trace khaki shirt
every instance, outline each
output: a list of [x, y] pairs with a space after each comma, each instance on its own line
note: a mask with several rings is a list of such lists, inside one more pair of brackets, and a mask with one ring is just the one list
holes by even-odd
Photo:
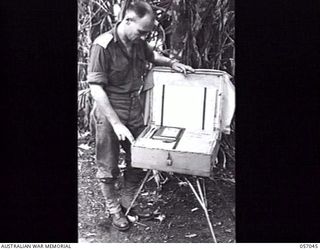
[[128, 93], [139, 90], [144, 83], [143, 78], [146, 71], [146, 61], [153, 62], [154, 58], [152, 50], [145, 41], [140, 40], [132, 46], [132, 54], [129, 55], [124, 45], [119, 38], [117, 31], [118, 24], [113, 29], [103, 34], [96, 38], [91, 48], [87, 79], [90, 84], [98, 84], [102, 86], [107, 93]]

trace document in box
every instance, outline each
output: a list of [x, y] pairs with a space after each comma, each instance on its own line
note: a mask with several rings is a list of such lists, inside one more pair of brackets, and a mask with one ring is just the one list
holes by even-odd
[[209, 154], [213, 147], [216, 142], [216, 134], [213, 132], [195, 131], [191, 131], [185, 130], [185, 131], [176, 148], [176, 150], [181, 151], [199, 153]]
[[166, 140], [168, 139], [173, 140], [177, 140], [180, 134], [183, 129], [182, 128], [172, 127], [162, 126], [164, 127], [161, 127], [153, 134], [152, 139]]
[[176, 142], [174, 141], [169, 142], [165, 142], [161, 140], [155, 140], [148, 138], [139, 138], [141, 139], [137, 141], [135, 145], [139, 147], [152, 148], [159, 149], [163, 149], [170, 150], [174, 148]]

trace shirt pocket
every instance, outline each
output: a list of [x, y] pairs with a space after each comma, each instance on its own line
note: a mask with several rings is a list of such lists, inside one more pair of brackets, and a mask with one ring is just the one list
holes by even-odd
[[110, 78], [111, 82], [116, 83], [126, 81], [128, 77], [129, 69], [129, 63], [127, 62], [122, 62], [111, 66]]

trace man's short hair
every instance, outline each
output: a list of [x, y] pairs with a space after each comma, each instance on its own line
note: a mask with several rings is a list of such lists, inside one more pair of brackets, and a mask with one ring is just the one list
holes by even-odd
[[154, 18], [154, 13], [152, 8], [147, 2], [143, 1], [137, 1], [130, 3], [126, 10], [126, 12], [131, 11], [135, 12], [136, 14], [139, 18], [143, 18], [144, 16], [148, 14]]

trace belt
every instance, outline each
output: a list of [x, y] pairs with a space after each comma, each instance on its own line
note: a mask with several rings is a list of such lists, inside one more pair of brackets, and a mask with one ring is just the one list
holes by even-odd
[[115, 93], [109, 92], [106, 94], [110, 97], [126, 97], [130, 98], [137, 97], [140, 95], [140, 91], [132, 91], [134, 92], [126, 93]]

